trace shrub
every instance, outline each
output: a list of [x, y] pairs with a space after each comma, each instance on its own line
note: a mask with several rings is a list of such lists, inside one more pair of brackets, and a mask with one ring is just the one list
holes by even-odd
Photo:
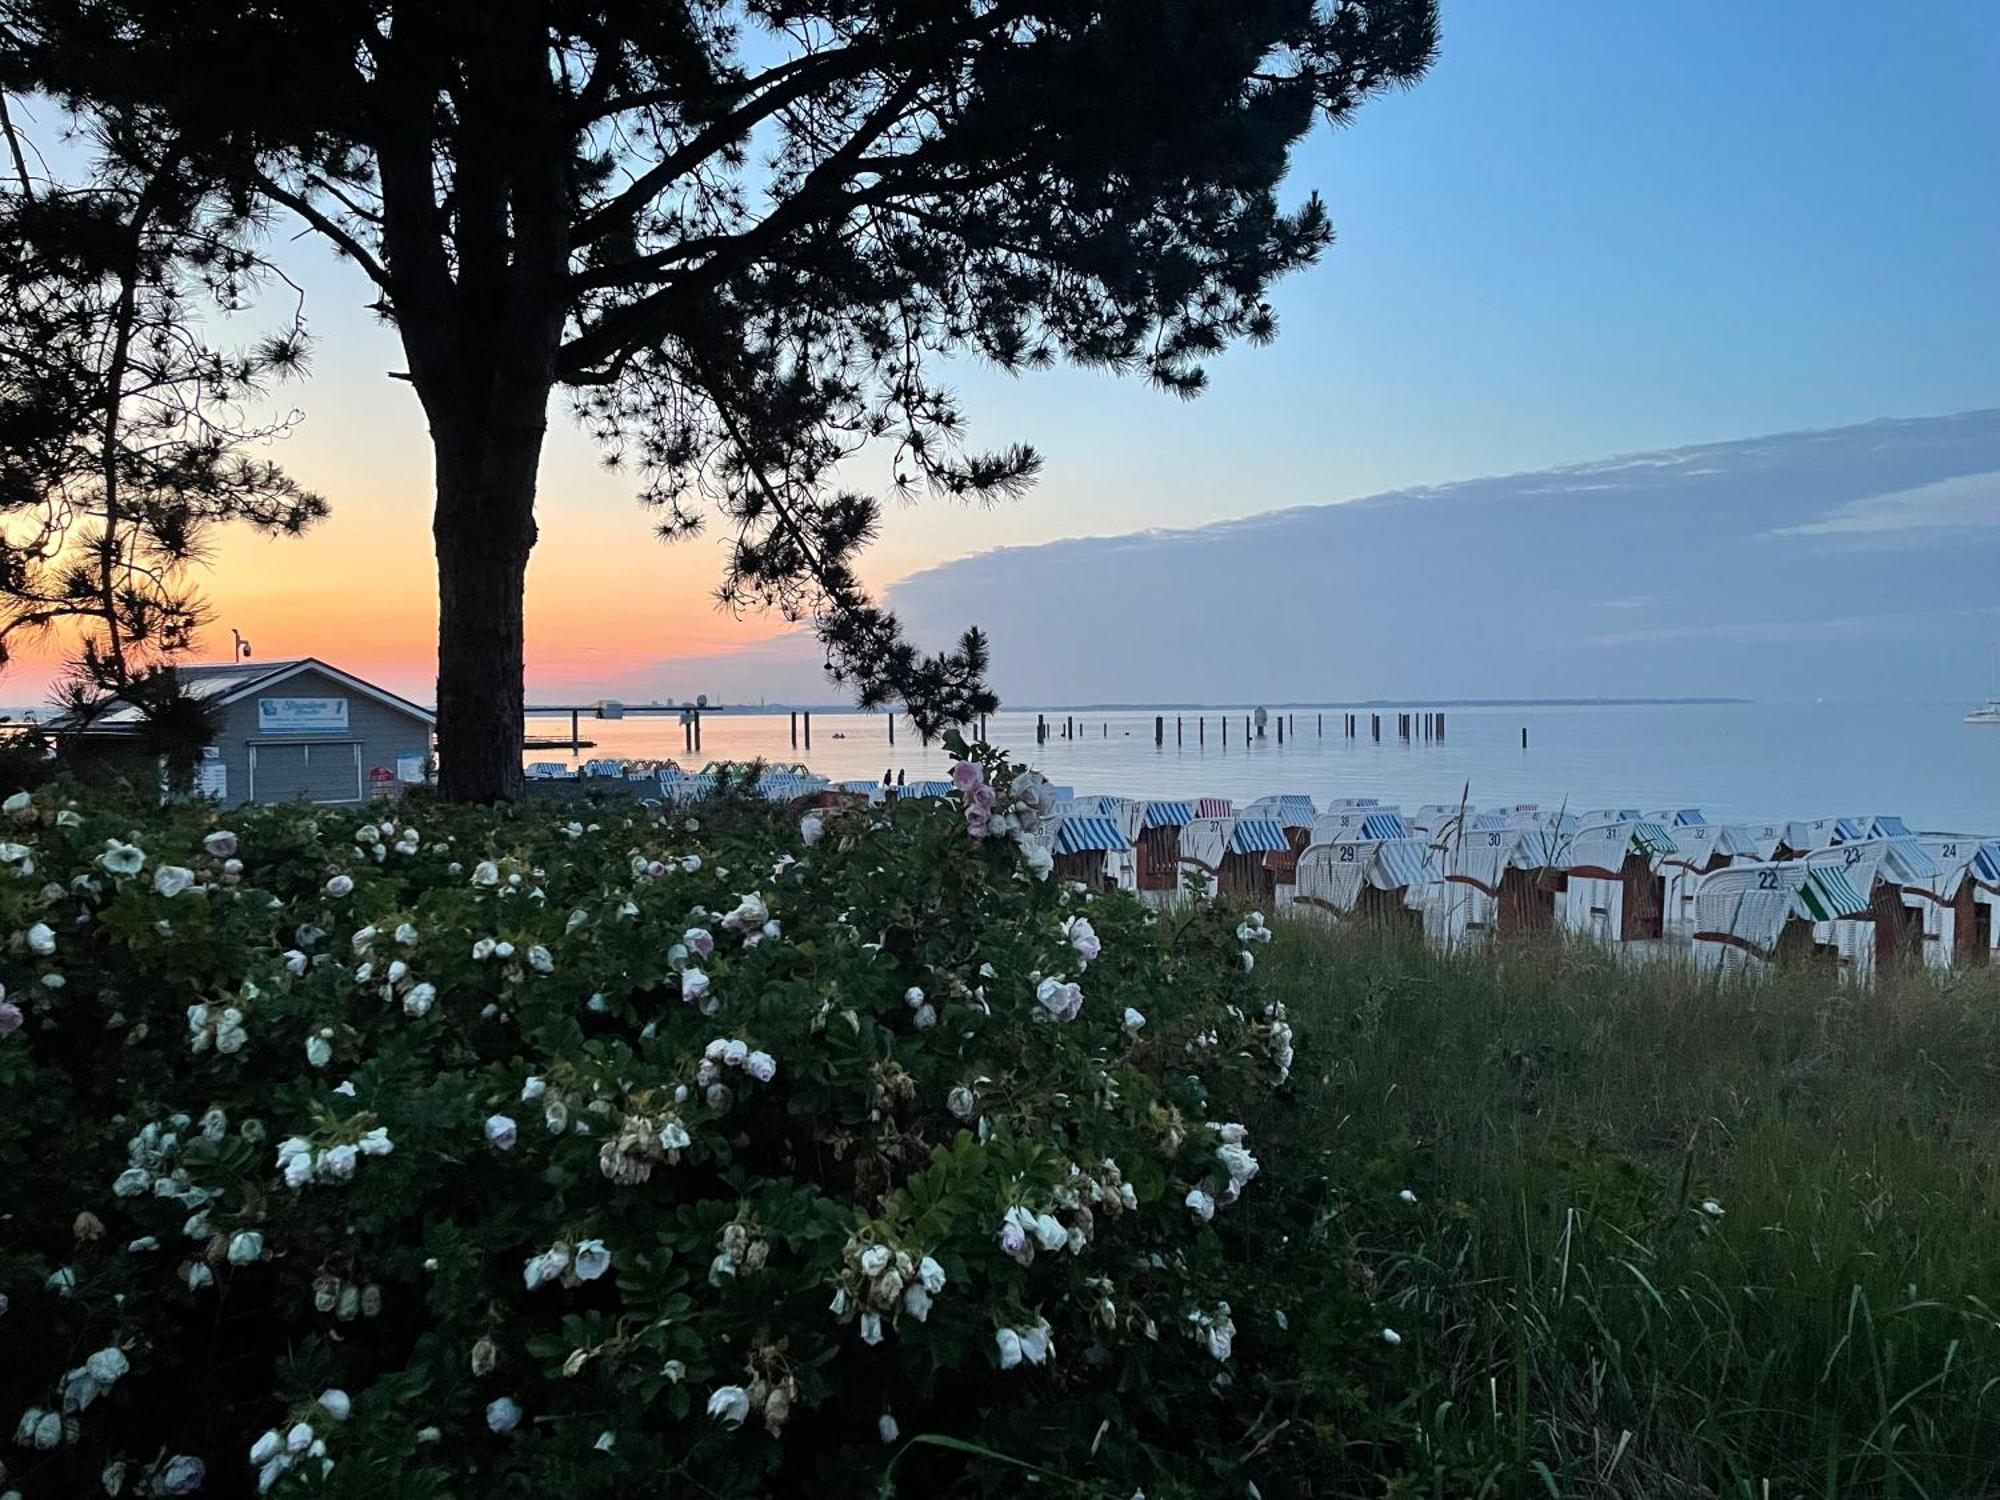
[[[1032, 834], [1046, 791], [988, 754], [960, 768], [958, 800], [778, 813], [739, 806], [311, 809], [122, 808], [17, 795], [0, 816], [0, 977], [0, 1162], [9, 1195], [1, 1249], [5, 1481], [24, 1495], [293, 1493], [338, 1496], [984, 1493], [1017, 1487], [1025, 1467], [1089, 1495], [1238, 1493], [1280, 1404], [1326, 1394], [1285, 1378], [1269, 1276], [1231, 1227], [1256, 1166], [1255, 1109], [1291, 1063], [1290, 1029], [1258, 1000], [1260, 920], [1206, 906], [1161, 918], [1123, 894], [1094, 895], [1051, 880]], [[1316, 1315], [1314, 1348], [1337, 1350], [1369, 1316], [1343, 1291]]]

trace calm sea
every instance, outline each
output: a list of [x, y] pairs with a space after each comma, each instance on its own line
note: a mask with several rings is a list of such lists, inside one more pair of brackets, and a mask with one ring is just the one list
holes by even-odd
[[[1346, 709], [1293, 709], [1285, 744], [1276, 742], [1275, 710], [1264, 740], [1243, 743], [1244, 709], [1166, 712], [1166, 743], [1154, 745], [1154, 710], [1076, 713], [1077, 738], [1034, 745], [1034, 713], [1004, 712], [989, 719], [989, 738], [1076, 791], [1176, 797], [1209, 794], [1243, 800], [1270, 793], [1371, 797], [1407, 808], [1469, 796], [1475, 806], [1534, 802], [1544, 807], [1702, 807], [1715, 817], [1750, 820], [1866, 813], [1899, 813], [1915, 828], [1968, 832], [2000, 832], [2000, 726], [1962, 723], [1969, 704], [1755, 704], [1448, 708], [1443, 742], [1398, 740], [1394, 711], [1383, 713], [1383, 740], [1368, 738], [1368, 710], [1359, 711], [1359, 737], [1349, 741], [1340, 730]], [[584, 721], [584, 733], [599, 746], [582, 756], [673, 758], [692, 769], [712, 759], [799, 761], [831, 779], [881, 778], [886, 768], [916, 780], [944, 775], [949, 757], [918, 742], [903, 719], [892, 747], [880, 714], [813, 713], [811, 750], [791, 746], [789, 714], [734, 710], [704, 715], [702, 754], [689, 756], [676, 718]], [[531, 721], [532, 734], [568, 733], [566, 721]], [[565, 752], [533, 751], [529, 760], [569, 760]]]

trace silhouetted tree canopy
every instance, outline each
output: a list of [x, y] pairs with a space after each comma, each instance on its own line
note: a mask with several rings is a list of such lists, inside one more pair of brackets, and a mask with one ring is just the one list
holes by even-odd
[[1332, 231], [1316, 196], [1287, 210], [1276, 196], [1292, 150], [1318, 120], [1343, 121], [1371, 92], [1417, 79], [1436, 45], [1433, 0], [669, 0], [643, 5], [530, 0], [3, 0], [0, 39], [8, 82], [57, 95], [87, 118], [138, 120], [188, 143], [190, 165], [296, 214], [362, 269], [399, 332], [436, 447], [440, 627], [439, 738], [447, 793], [503, 797], [518, 785], [522, 583], [534, 533], [534, 483], [550, 393], [557, 387], [675, 538], [719, 516], [733, 543], [719, 598], [814, 622], [834, 672], [871, 705], [900, 699], [925, 733], [992, 707], [981, 639], [922, 656], [857, 583], [854, 558], [878, 526], [877, 500], [850, 487], [857, 455], [886, 447], [895, 489], [981, 503], [1014, 494], [1038, 472], [1032, 448], [971, 449], [937, 357], [966, 350], [1014, 372], [1067, 361], [1138, 374], [1180, 396], [1201, 390], [1204, 360], [1234, 340], [1272, 337], [1269, 285], [1322, 252]]

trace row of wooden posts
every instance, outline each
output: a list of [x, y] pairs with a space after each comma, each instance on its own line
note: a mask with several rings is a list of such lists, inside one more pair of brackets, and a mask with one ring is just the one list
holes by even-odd
[[[1399, 713], [1394, 717], [1395, 732], [1402, 741], [1442, 741], [1446, 736], [1446, 717], [1443, 712]], [[1067, 715], [1057, 724], [1051, 724], [1044, 714], [1037, 713], [1036, 744], [1045, 744], [1052, 736], [1071, 741], [1080, 737], [1087, 727], [1073, 715]], [[811, 750], [811, 711], [793, 710], [790, 715], [791, 747]], [[684, 718], [684, 736], [687, 752], [701, 752], [701, 710], [692, 707]], [[1296, 714], [1281, 714], [1275, 717], [1276, 742], [1282, 746], [1288, 733], [1297, 740]], [[1362, 716], [1349, 712], [1341, 716], [1340, 728], [1346, 739], [1358, 738]], [[1384, 717], [1379, 713], [1367, 715], [1370, 739], [1381, 741]], [[1155, 746], [1164, 746], [1166, 717], [1155, 715]], [[1175, 745], [1185, 744], [1185, 717], [1174, 716]], [[1229, 716], [1217, 716], [1221, 744], [1228, 745]], [[1206, 744], [1206, 716], [1197, 716], [1197, 744]], [[1252, 715], [1243, 716], [1243, 743], [1249, 743], [1253, 734]], [[895, 714], [887, 715], [887, 743], [895, 744]], [[1315, 714], [1315, 736], [1324, 737], [1326, 714]], [[987, 736], [987, 718], [983, 714], [978, 721], [978, 737], [983, 743]], [[1108, 738], [1108, 721], [1100, 721], [1101, 737]], [[1522, 730], [1522, 748], [1527, 746], [1527, 729]]]

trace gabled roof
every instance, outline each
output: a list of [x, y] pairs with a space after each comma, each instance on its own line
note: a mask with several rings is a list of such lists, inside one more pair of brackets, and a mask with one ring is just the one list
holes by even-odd
[[[303, 673], [314, 672], [335, 681], [352, 692], [433, 725], [435, 713], [311, 656], [254, 663], [196, 664], [174, 668], [182, 688], [192, 697], [227, 707], [251, 697], [264, 694]], [[143, 720], [138, 707], [116, 698], [103, 713], [92, 718], [87, 732], [115, 734], [134, 732]], [[74, 715], [64, 714], [50, 721], [49, 728], [59, 731], [73, 726]]]

